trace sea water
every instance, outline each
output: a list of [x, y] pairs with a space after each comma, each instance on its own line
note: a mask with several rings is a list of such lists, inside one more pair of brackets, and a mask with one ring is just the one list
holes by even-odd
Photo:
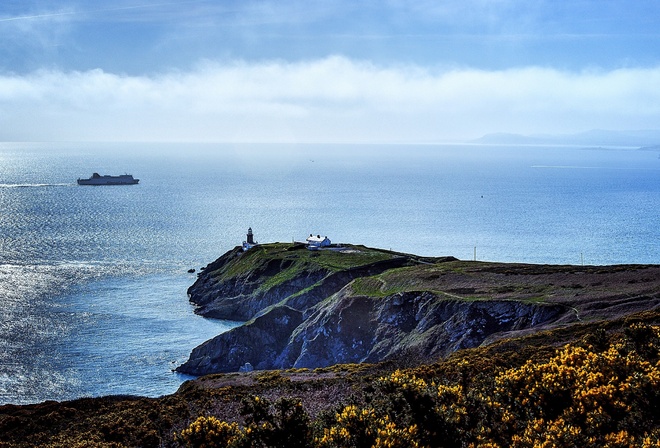
[[[113, 394], [157, 396], [174, 392], [186, 377], [171, 370], [186, 360], [191, 348], [237, 324], [195, 316], [185, 291], [196, 279], [188, 270], [200, 268], [242, 242], [249, 226], [259, 242], [304, 240], [310, 233], [328, 236], [333, 242], [359, 244], [430, 256], [453, 256], [468, 260], [562, 264], [660, 263], [660, 160], [657, 152], [623, 148], [523, 147], [461, 145], [305, 145], [0, 143], [0, 403], [28, 403]], [[78, 187], [75, 179], [100, 174], [132, 174], [141, 181], [137, 186]]]

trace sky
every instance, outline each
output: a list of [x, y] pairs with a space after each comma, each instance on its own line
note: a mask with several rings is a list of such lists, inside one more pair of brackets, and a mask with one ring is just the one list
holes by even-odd
[[380, 1], [254, 0], [1, 0], [0, 5], [0, 141], [126, 141], [386, 143], [467, 141], [489, 133], [568, 134], [594, 129], [631, 130], [660, 129], [660, 2], [654, 0], [384, 0]]

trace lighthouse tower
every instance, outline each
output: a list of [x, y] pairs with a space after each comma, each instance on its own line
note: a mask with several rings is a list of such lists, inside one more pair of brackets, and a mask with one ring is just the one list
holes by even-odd
[[255, 246], [259, 244], [258, 243], [254, 241], [254, 236], [251, 228], [252, 227], [248, 228], [246, 241], [244, 241], [242, 245], [243, 251], [246, 251]]

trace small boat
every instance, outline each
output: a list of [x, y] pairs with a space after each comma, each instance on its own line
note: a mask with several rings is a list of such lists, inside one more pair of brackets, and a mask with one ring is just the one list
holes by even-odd
[[135, 179], [132, 175], [128, 174], [116, 176], [106, 175], [101, 175], [97, 173], [93, 173], [91, 177], [87, 179], [77, 179], [78, 185], [129, 185], [138, 184], [139, 179]]

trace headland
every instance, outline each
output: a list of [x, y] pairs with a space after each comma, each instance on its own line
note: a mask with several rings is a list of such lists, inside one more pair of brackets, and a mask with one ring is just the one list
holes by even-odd
[[202, 316], [246, 322], [194, 349], [188, 361], [176, 370], [192, 375], [231, 372], [248, 369], [264, 370], [298, 368], [321, 368], [337, 364], [391, 361], [416, 364], [433, 362], [461, 349], [477, 347], [498, 340], [586, 322], [613, 319], [660, 305], [660, 266], [562, 266], [463, 261], [450, 257], [425, 257], [350, 244], [332, 245], [314, 251], [299, 243], [273, 243], [254, 246], [246, 251], [237, 246], [206, 267], [187, 292]]
[[244, 324], [197, 347], [179, 371], [203, 376], [184, 383], [176, 393], [159, 398], [103, 397], [22, 406], [0, 405], [0, 445], [11, 447], [48, 446], [199, 446], [200, 442], [220, 446], [290, 446], [313, 447], [375, 446], [377, 434], [393, 446], [441, 446], [450, 439], [458, 446], [530, 446], [541, 439], [554, 446], [637, 446], [660, 440], [660, 420], [657, 410], [660, 394], [660, 265], [566, 266], [463, 261], [450, 257], [423, 257], [350, 244], [309, 250], [303, 243], [274, 243], [235, 247], [204, 268], [188, 292], [200, 315], [244, 321]]

